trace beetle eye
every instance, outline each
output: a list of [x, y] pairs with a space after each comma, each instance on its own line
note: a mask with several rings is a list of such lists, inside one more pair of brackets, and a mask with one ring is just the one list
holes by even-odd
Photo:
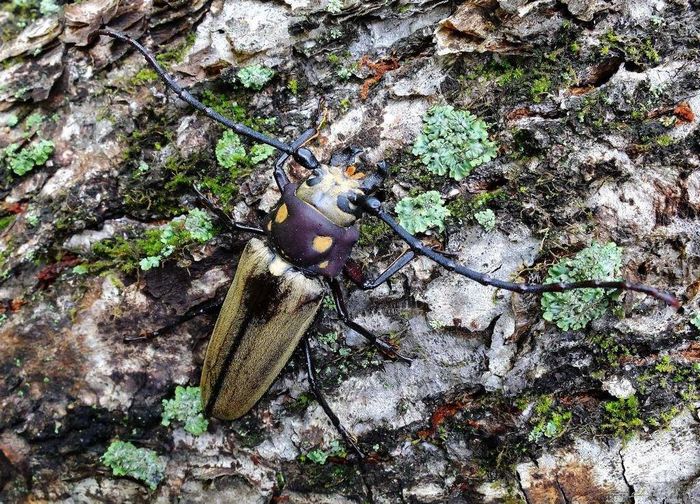
[[305, 182], [307, 186], [312, 187], [320, 183], [321, 182], [323, 177], [319, 175], [320, 176], [315, 176], [308, 178]]

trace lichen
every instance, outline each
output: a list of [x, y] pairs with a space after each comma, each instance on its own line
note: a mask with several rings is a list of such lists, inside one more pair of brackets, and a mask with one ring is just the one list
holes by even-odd
[[423, 233], [432, 228], [437, 228], [440, 232], [444, 231], [444, 223], [446, 218], [450, 215], [449, 211], [444, 205], [441, 195], [436, 191], [429, 191], [414, 197], [404, 197], [397, 204], [395, 209], [398, 216], [400, 225], [412, 234], [419, 233]]
[[164, 399], [162, 402], [163, 408], [161, 425], [170, 426], [173, 420], [183, 424], [184, 430], [196, 436], [203, 434], [207, 430], [208, 422], [202, 413], [202, 405], [201, 392], [199, 387], [188, 387], [176, 386], [174, 399]]
[[[561, 293], [546, 293], [542, 296], [541, 303], [544, 319], [554, 323], [561, 329], [565, 331], [583, 329], [591, 321], [601, 317], [612, 307], [619, 297], [618, 291], [599, 289], [588, 288], [573, 290]], [[605, 280], [619, 279], [622, 262], [622, 250], [613, 242], [605, 244], [595, 243], [578, 253], [574, 258], [561, 260], [550, 268], [545, 283], [568, 282], [576, 282], [590, 279]]]
[[421, 161], [432, 174], [448, 175], [458, 181], [469, 175], [474, 168], [495, 158], [497, 154], [496, 144], [488, 138], [488, 131], [484, 121], [477, 118], [467, 111], [456, 109], [449, 105], [432, 107], [424, 117], [422, 132], [415, 141], [413, 148], [413, 154], [420, 157]]
[[151, 490], [155, 490], [164, 477], [165, 473], [166, 463], [164, 459], [151, 450], [143, 448], [138, 448], [131, 443], [117, 440], [112, 442], [101, 458], [102, 463], [112, 469], [114, 476], [129, 476], [144, 482]]

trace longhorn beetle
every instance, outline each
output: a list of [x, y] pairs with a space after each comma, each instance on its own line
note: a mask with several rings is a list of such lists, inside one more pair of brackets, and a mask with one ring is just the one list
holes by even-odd
[[[105, 28], [94, 32], [128, 43], [141, 53], [167, 86], [183, 100], [212, 119], [241, 135], [274, 147], [283, 153], [275, 162], [274, 177], [282, 197], [264, 220], [262, 228], [236, 222], [205, 199], [205, 204], [233, 230], [264, 236], [265, 241], [253, 237], [246, 245], [217, 320], [207, 350], [201, 377], [202, 401], [206, 415], [228, 420], [239, 418], [248, 412], [267, 390], [302, 339], [310, 388], [332, 423], [347, 444], [362, 458], [363, 452], [332, 410], [319, 389], [308, 339], [304, 336], [320, 307], [325, 292], [324, 283], [329, 286], [339, 315], [344, 323], [367, 339], [387, 356], [410, 362], [391, 346], [351, 319], [346, 308], [338, 277], [343, 272], [363, 290], [373, 289], [387, 281], [418, 255], [424, 256], [450, 271], [483, 284], [519, 293], [561, 292], [581, 288], [601, 288], [636, 291], [650, 295], [676, 308], [681, 304], [672, 294], [645, 285], [623, 281], [588, 280], [571, 283], [531, 284], [503, 281], [465, 267], [443, 254], [428, 247], [398, 224], [374, 195], [388, 174], [388, 165], [382, 161], [372, 171], [348, 161], [346, 166], [320, 163], [304, 144], [316, 135], [315, 129], [309, 129], [296, 140], [289, 144], [268, 137], [241, 124], [233, 122], [200, 102], [175, 82], [174, 78], [163, 70], [154, 57], [137, 41], [119, 32]], [[409, 248], [375, 279], [366, 280], [348, 257], [359, 236], [355, 221], [366, 213], [386, 223]], [[283, 167], [290, 157], [312, 173], [299, 184], [291, 182]]]

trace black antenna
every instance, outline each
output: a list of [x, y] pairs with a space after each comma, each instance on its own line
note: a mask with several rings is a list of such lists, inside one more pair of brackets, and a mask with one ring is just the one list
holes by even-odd
[[234, 122], [212, 109], [206, 106], [178, 84], [171, 75], [166, 72], [144, 46], [134, 39], [120, 32], [108, 28], [104, 28], [95, 31], [94, 33], [107, 36], [128, 43], [141, 53], [149, 64], [172, 91], [178, 95], [182, 100], [186, 102], [212, 119], [224, 125], [237, 133], [259, 142], [269, 145], [285, 153], [295, 157], [298, 149], [294, 149], [289, 145], [260, 133], [242, 124]]
[[375, 216], [386, 223], [402, 240], [408, 244], [413, 252], [425, 256], [449, 270], [484, 285], [492, 286], [514, 292], [525, 293], [562, 292], [575, 289], [586, 288], [598, 288], [637, 291], [651, 296], [677, 309], [681, 306], [680, 302], [673, 294], [647, 285], [634, 283], [624, 280], [618, 281], [596, 280], [589, 280], [570, 283], [559, 282], [555, 283], [537, 284], [516, 283], [500, 280], [483, 273], [470, 269], [458, 263], [438, 252], [428, 247], [402, 227], [387, 213], [383, 210], [380, 201], [373, 197], [360, 197], [359, 201], [367, 212]]

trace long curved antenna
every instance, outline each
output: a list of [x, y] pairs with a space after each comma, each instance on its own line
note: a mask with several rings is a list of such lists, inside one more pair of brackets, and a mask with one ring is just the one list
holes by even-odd
[[212, 119], [240, 134], [259, 142], [267, 144], [279, 150], [296, 158], [298, 149], [294, 149], [289, 145], [260, 133], [242, 124], [234, 122], [212, 109], [206, 106], [178, 84], [171, 75], [166, 72], [144, 46], [134, 39], [120, 32], [108, 28], [104, 28], [95, 31], [94, 33], [107, 36], [128, 43], [143, 55], [148, 63], [171, 90], [175, 93], [183, 100]]
[[581, 288], [602, 288], [637, 291], [654, 297], [675, 308], [679, 308], [681, 305], [679, 300], [672, 294], [650, 286], [624, 281], [589, 280], [570, 283], [564, 283], [530, 284], [509, 282], [493, 278], [489, 275], [472, 270], [452, 260], [428, 247], [402, 227], [383, 209], [380, 201], [375, 197], [361, 198], [357, 201], [363, 206], [365, 211], [377, 217], [390, 226], [395, 233], [416, 253], [427, 257], [447, 269], [484, 285], [492, 286], [519, 293], [561, 292]]

